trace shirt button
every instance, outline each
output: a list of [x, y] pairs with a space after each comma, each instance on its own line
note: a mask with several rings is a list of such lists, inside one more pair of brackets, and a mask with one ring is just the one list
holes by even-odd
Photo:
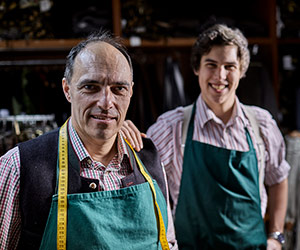
[[87, 162], [90, 166], [92, 163], [91, 159], [87, 159]]
[[96, 183], [93, 182], [89, 184], [89, 187], [92, 189], [96, 189], [97, 187]]

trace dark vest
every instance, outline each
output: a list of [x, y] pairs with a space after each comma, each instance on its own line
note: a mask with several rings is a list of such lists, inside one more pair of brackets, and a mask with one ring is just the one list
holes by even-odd
[[[21, 166], [20, 173], [20, 206], [22, 226], [21, 229], [21, 236], [18, 249], [39, 249], [51, 205], [52, 197], [55, 193], [56, 187], [58, 140], [58, 129], [34, 139], [19, 144]], [[155, 147], [150, 139], [143, 139], [144, 149], [137, 153], [139, 157], [144, 164], [148, 172], [157, 182], [166, 199], [166, 186], [160, 160]], [[88, 186], [92, 182], [99, 184], [98, 180], [81, 177], [77, 168], [79, 168], [79, 161], [69, 161], [68, 194], [79, 193], [96, 192]], [[134, 159], [132, 163], [133, 171], [130, 175], [122, 179], [122, 187], [140, 184], [146, 181], [140, 172]], [[68, 148], [69, 154], [74, 154], [74, 151], [69, 142]]]

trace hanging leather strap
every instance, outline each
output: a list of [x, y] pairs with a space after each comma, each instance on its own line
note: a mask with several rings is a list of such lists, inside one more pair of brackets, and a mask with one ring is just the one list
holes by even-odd
[[258, 154], [260, 158], [260, 162], [259, 175], [259, 183], [260, 197], [262, 197], [262, 193], [264, 185], [265, 169], [265, 145], [260, 133], [259, 124], [259, 123], [256, 118], [254, 113], [250, 106], [246, 105], [243, 105], [243, 109], [246, 115], [249, 120], [250, 124], [253, 129], [254, 134], [258, 148]]
[[181, 147], [182, 155], [184, 155], [184, 150], [186, 139], [187, 133], [189, 122], [190, 121], [193, 107], [193, 104], [183, 107], [184, 121], [183, 119], [182, 128], [182, 134]]

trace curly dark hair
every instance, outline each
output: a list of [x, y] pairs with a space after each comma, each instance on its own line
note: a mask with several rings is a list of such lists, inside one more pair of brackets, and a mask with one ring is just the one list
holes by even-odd
[[232, 45], [236, 45], [238, 49], [238, 57], [240, 61], [240, 68], [242, 77], [244, 77], [249, 65], [250, 61], [250, 55], [248, 47], [248, 41], [240, 30], [236, 28], [231, 28], [226, 25], [222, 24], [215, 24], [208, 28], [201, 33], [198, 37], [195, 43], [192, 48], [191, 57], [191, 65], [194, 71], [196, 71], [199, 69], [202, 56], [210, 52], [213, 46]]

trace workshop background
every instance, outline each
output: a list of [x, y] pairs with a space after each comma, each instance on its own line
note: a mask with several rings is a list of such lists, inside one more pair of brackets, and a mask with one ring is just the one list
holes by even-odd
[[[90, 33], [102, 28], [106, 29], [123, 38], [133, 60], [134, 72], [134, 93], [127, 117], [135, 123], [141, 131], [146, 131], [159, 115], [178, 106], [192, 103], [199, 94], [199, 86], [190, 66], [190, 51], [202, 25], [208, 21], [220, 21], [240, 28], [248, 39], [251, 53], [251, 62], [246, 78], [242, 79], [237, 92], [239, 98], [243, 103], [257, 105], [270, 111], [285, 137], [300, 145], [300, 78], [299, 74], [300, 58], [300, 2], [295, 0], [251, 0], [203, 1], [187, 0], [183, 1], [173, 0], [101, 0], [70, 1], [48, 0], [1, 0], [0, 5], [0, 80], [1, 84], [0, 99], [0, 156], [19, 142], [36, 137], [62, 124], [70, 114], [70, 107], [63, 94], [61, 85], [66, 57], [71, 48]], [[287, 242], [284, 249], [300, 249], [300, 229], [297, 225], [297, 219], [300, 215], [297, 193], [299, 180], [298, 163], [300, 151], [287, 145], [287, 158], [292, 166], [290, 185], [289, 209], [286, 222], [286, 233]]]

